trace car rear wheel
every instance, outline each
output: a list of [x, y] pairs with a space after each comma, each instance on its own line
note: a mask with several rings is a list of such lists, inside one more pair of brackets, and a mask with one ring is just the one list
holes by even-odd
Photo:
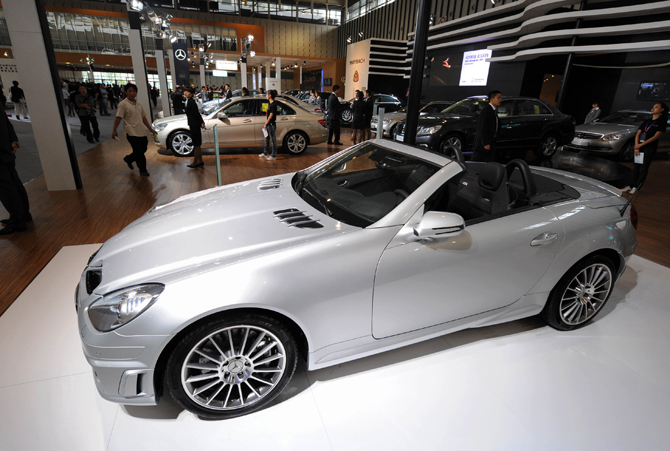
[[199, 416], [222, 419], [244, 415], [260, 409], [272, 401], [286, 386], [294, 373], [297, 363], [297, 346], [294, 338], [281, 323], [270, 317], [246, 314], [231, 316], [225, 319], [213, 320], [199, 327], [184, 337], [176, 346], [168, 361], [166, 378], [170, 394], [177, 403], [185, 409]]
[[446, 155], [446, 148], [450, 146], [457, 147], [462, 153], [464, 145], [462, 137], [456, 134], [450, 134], [445, 137], [440, 146], [440, 152]]
[[296, 131], [292, 131], [287, 134], [284, 140], [283, 144], [283, 148], [287, 150], [290, 154], [297, 155], [302, 154], [306, 150], [307, 146], [307, 137], [302, 132]]
[[627, 142], [622, 148], [619, 155], [621, 160], [621, 161], [628, 162], [632, 161], [634, 157], [635, 152], [634, 147], [634, 141], [630, 140], [632, 141]]
[[192, 141], [192, 139], [189, 132], [182, 130], [172, 133], [168, 140], [170, 148], [174, 155], [179, 156], [188, 156], [192, 155], [194, 147]]
[[340, 113], [342, 123], [343, 122], [347, 122], [345, 123], [351, 122], [353, 118], [353, 114], [352, 110], [348, 108], [343, 108]]
[[548, 158], [554, 155], [558, 149], [559, 145], [558, 139], [554, 134], [549, 134], [543, 137], [538, 148], [535, 152], [536, 156], [540, 158]]
[[594, 256], [581, 261], [575, 265], [564, 275], [550, 294], [548, 301], [540, 315], [552, 327], [559, 330], [571, 330], [581, 327], [594, 318], [608, 300], [613, 288], [615, 269], [611, 260], [603, 256]]

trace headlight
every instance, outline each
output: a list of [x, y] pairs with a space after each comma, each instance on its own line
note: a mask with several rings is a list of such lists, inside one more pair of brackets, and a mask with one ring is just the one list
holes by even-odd
[[101, 332], [109, 332], [131, 321], [139, 315], [155, 302], [164, 289], [164, 285], [160, 284], [147, 284], [125, 289], [123, 291], [112, 293], [95, 302], [89, 307], [88, 312], [89, 318], [94, 327]]
[[388, 125], [393, 121], [390, 119], [384, 119], [383, 123], [385, 124], [383, 125]]
[[430, 135], [435, 133], [441, 129], [441, 125], [435, 125], [437, 126], [427, 127], [419, 127], [417, 131], [417, 135]]
[[622, 134], [612, 133], [611, 134], [607, 134], [600, 138], [601, 141], [614, 141], [619, 140], [623, 138], [623, 136]]
[[166, 123], [163, 123], [159, 124], [153, 125], [154, 131], [155, 129], [158, 133], [159, 132], [166, 128], [168, 124]]
[[378, 116], [373, 116], [371, 119], [371, 123], [377, 123], [378, 121]]

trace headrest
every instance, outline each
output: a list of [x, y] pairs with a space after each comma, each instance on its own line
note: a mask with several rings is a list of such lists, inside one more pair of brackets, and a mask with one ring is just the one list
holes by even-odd
[[505, 168], [502, 164], [494, 162], [489, 162], [482, 167], [479, 173], [479, 184], [482, 188], [495, 191], [499, 188], [504, 179], [506, 173]]

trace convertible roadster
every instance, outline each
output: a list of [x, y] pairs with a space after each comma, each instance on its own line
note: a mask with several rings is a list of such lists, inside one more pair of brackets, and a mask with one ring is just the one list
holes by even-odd
[[299, 172], [238, 183], [191, 194], [154, 208], [104, 244], [88, 261], [75, 295], [84, 354], [92, 367], [97, 389], [105, 399], [125, 404], [152, 405], [166, 391], [184, 408], [202, 417], [227, 418], [247, 414], [268, 405], [287, 385], [301, 356], [312, 371], [467, 328], [479, 327], [539, 314], [554, 329], [569, 330], [584, 326], [602, 310], [636, 245], [636, 214], [619, 190], [598, 181], [513, 160], [509, 164], [464, 162], [456, 149], [452, 158], [416, 147], [375, 139], [349, 148]]

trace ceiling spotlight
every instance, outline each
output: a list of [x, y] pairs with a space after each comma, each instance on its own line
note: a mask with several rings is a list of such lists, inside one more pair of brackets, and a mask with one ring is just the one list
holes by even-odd
[[272, 62], [272, 67], [275, 67], [275, 62]]
[[294, 68], [297, 68], [298, 66], [297, 62], [295, 65], [294, 63]]
[[352, 40], [351, 36], [349, 36], [346, 41], [348, 42], [346, 43], [351, 43], [352, 41]]
[[306, 64], [306, 61], [303, 61], [303, 66], [307, 65]]
[[249, 52], [249, 56], [252, 57], [254, 57], [256, 53], [255, 54], [255, 50], [254, 52], [253, 50]]
[[170, 38], [171, 43], [177, 42], [178, 38], [176, 35], [172, 35]]
[[358, 36], [362, 38], [364, 36], [364, 32], [362, 31], [361, 30], [358, 34]]
[[136, 11], [142, 11], [144, 8], [144, 4], [139, 0], [131, 0], [130, 4], [131, 8], [132, 9]]
[[250, 34], [250, 35], [247, 36], [248, 41], [251, 42], [254, 40], [254, 36]]

